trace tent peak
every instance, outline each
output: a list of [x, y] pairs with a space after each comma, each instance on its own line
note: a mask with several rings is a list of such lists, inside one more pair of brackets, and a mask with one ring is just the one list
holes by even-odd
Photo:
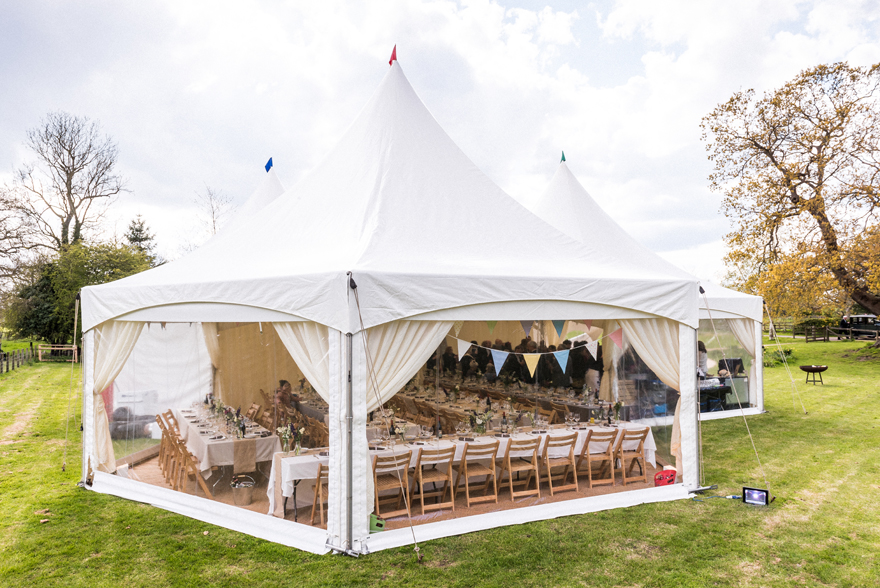
[[389, 66], [391, 66], [395, 60], [396, 61], [397, 61], [396, 50], [396, 43], [393, 48], [391, 56], [389, 60]]

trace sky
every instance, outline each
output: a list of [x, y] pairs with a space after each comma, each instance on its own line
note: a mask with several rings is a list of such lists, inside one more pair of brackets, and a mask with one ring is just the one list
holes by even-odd
[[524, 203], [537, 198], [552, 177], [563, 149], [570, 169], [599, 204], [642, 244], [702, 279], [720, 281], [723, 277], [724, 236], [732, 226], [720, 211], [721, 195], [708, 190], [709, 166], [699, 120], [735, 92], [751, 88], [760, 93], [776, 88], [811, 66], [845, 60], [856, 66], [880, 62], [880, 3], [873, 1], [700, 0], [508, 1], [385, 0], [381, 2], [115, 1], [56, 2], [0, 0], [0, 184], [11, 183], [14, 170], [35, 158], [25, 146], [26, 134], [49, 112], [61, 110], [98, 121], [119, 148], [118, 169], [128, 188], [108, 210], [104, 236], [121, 235], [137, 213], [143, 216], [165, 258], [180, 257], [186, 244], [201, 241], [196, 195], [209, 187], [241, 205], [256, 187], [269, 157], [288, 189], [320, 162], [361, 110], [386, 73], [392, 46], [407, 77], [437, 121], [474, 163], [507, 192]]

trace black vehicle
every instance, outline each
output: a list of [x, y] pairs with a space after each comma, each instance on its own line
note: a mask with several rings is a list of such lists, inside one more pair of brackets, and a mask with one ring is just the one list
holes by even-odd
[[872, 314], [863, 314], [861, 315], [852, 315], [849, 319], [849, 326], [852, 330], [852, 334], [854, 338], [875, 338], [880, 330], [880, 322], [878, 322], [877, 316]]

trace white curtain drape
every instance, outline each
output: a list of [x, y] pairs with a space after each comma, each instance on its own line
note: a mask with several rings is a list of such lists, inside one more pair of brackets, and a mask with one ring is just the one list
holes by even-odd
[[452, 321], [420, 321], [398, 320], [367, 329], [365, 345], [370, 361], [367, 365], [371, 366], [375, 380], [368, 374], [366, 403], [368, 412], [373, 411], [399, 391], [427, 361], [448, 333], [453, 323]]
[[623, 349], [617, 346], [607, 335], [620, 327], [617, 321], [597, 321], [595, 324], [603, 330], [602, 350], [603, 354], [603, 373], [600, 385], [600, 399], [604, 401], [616, 402], [618, 398], [618, 392], [617, 369], [620, 359], [623, 355]]
[[635, 349], [639, 356], [664, 384], [676, 390], [680, 390], [679, 373], [679, 342], [678, 323], [669, 319], [655, 318], [657, 319], [626, 319], [620, 321], [628, 343]]
[[220, 399], [222, 398], [220, 386], [221, 356], [217, 323], [201, 323], [204, 338], [212, 366], [212, 391], [215, 398]]
[[[680, 371], [679, 324], [669, 319], [628, 319], [620, 321], [628, 342], [633, 346], [639, 356], [664, 384], [676, 390], [680, 390]], [[677, 468], [681, 474], [682, 455], [680, 423], [680, 400], [676, 405], [670, 442], [670, 453], [675, 457]]]
[[330, 393], [330, 380], [328, 356], [329, 352], [329, 334], [328, 327], [314, 322], [285, 322], [283, 323], [272, 323], [282, 342], [299, 369], [322, 398], [329, 403]]
[[109, 421], [101, 394], [118, 376], [135, 346], [145, 323], [141, 322], [115, 321], [108, 321], [95, 328], [95, 356], [93, 396], [94, 404], [95, 445], [96, 469], [107, 472], [112, 472], [116, 470], [114, 450], [109, 430]]
[[728, 323], [733, 334], [742, 347], [749, 355], [752, 359], [749, 370], [749, 387], [752, 388], [756, 385], [757, 365], [758, 361], [755, 361], [757, 350], [757, 344], [755, 334], [755, 321], [748, 319], [728, 319]]

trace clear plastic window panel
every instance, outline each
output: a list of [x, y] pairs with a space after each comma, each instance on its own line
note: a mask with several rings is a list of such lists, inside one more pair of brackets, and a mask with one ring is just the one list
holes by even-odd
[[705, 348], [705, 370], [700, 376], [699, 384], [700, 390], [700, 412], [716, 412], [751, 407], [754, 401], [750, 392], [750, 376], [752, 372], [753, 360], [734, 335], [727, 319], [714, 319], [714, 328], [713, 321], [702, 319], [699, 324], [698, 339], [701, 346], [698, 350], [698, 370], [701, 351]]
[[[326, 469], [329, 442], [328, 405], [302, 373], [272, 323], [213, 323], [204, 325], [197, 323], [152, 323], [145, 326], [132, 353], [116, 380], [103, 394], [119, 474], [139, 481], [302, 523], [326, 527], [328, 491]], [[327, 349], [326, 340], [315, 343]]]

